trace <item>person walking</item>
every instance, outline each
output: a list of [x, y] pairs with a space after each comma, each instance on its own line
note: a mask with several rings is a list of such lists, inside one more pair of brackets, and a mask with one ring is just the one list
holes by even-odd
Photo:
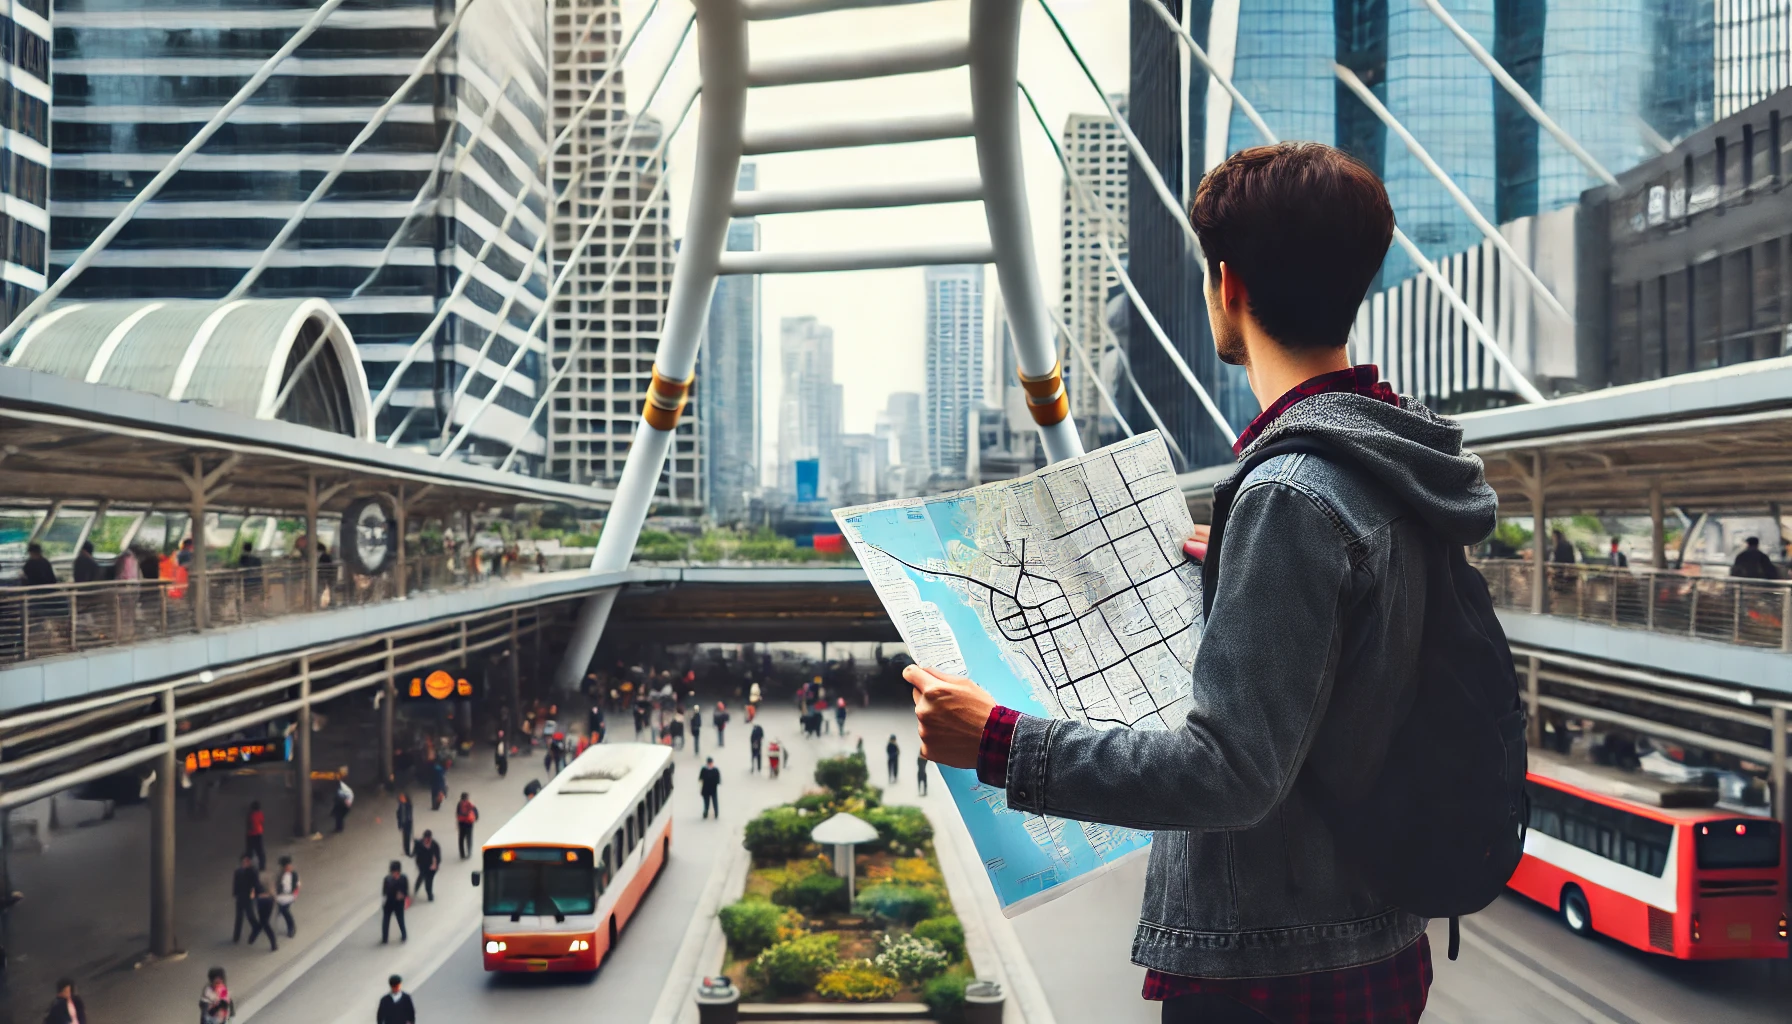
[[276, 910], [284, 921], [289, 939], [296, 937], [296, 924], [291, 911], [301, 889], [301, 883], [291, 856], [282, 856], [279, 860], [280, 871], [276, 877], [274, 884], [274, 895]]
[[258, 873], [255, 881], [256, 887], [253, 899], [254, 907], [254, 919], [248, 941], [252, 947], [261, 933], [265, 932], [269, 940], [271, 952], [277, 952], [277, 942], [272, 922], [276, 904], [274, 895], [264, 874]]
[[779, 777], [784, 751], [780, 743], [774, 738], [767, 749], [767, 754], [769, 763], [770, 775], [774, 779]]
[[700, 708], [694, 707], [690, 713], [690, 728], [692, 739], [693, 755], [700, 755], [700, 739], [702, 724], [702, 713]]
[[714, 763], [713, 757], [706, 759], [706, 766], [700, 770], [698, 776], [703, 804], [703, 818], [707, 819], [712, 809], [719, 821], [718, 789], [721, 782], [721, 775]]
[[1779, 578], [1779, 573], [1770, 556], [1760, 548], [1760, 538], [1751, 536], [1745, 539], [1745, 548], [1737, 554], [1730, 571], [1731, 577], [1749, 579], [1774, 580]]
[[401, 934], [401, 942], [409, 941], [403, 912], [411, 903], [411, 891], [408, 881], [403, 874], [401, 861], [394, 860], [389, 863], [389, 872], [382, 882], [382, 907], [381, 944], [388, 944], [390, 924], [395, 918]]
[[928, 761], [924, 754], [917, 756], [916, 761], [917, 772], [916, 776], [918, 796], [927, 796], [928, 780]]
[[674, 750], [682, 750], [684, 746], [685, 725], [683, 719], [674, 713], [667, 724], [670, 730], [671, 744]]
[[756, 773], [761, 770], [761, 749], [765, 733], [762, 724], [754, 723], [749, 735], [751, 771]]
[[446, 797], [448, 790], [446, 775], [446, 765], [440, 754], [432, 761], [430, 772], [431, 810], [439, 810]]
[[846, 698], [842, 696], [836, 699], [835, 716], [836, 728], [839, 735], [843, 737], [847, 734], [845, 726], [848, 713]]
[[604, 730], [605, 722], [605, 715], [602, 700], [594, 697], [588, 710], [587, 733], [594, 738], [600, 736]]
[[73, 979], [67, 977], [57, 980], [55, 996], [44, 1017], [44, 1024], [89, 1024], [83, 1001], [75, 992], [76, 984]]
[[245, 856], [254, 855], [258, 870], [265, 869], [266, 855], [264, 842], [265, 816], [259, 801], [253, 801], [247, 813], [245, 829]]
[[888, 781], [893, 784], [899, 780], [899, 766], [900, 750], [895, 733], [891, 735], [886, 747]]
[[338, 781], [338, 787], [332, 807], [331, 813], [335, 823], [335, 832], [340, 833], [344, 831], [346, 818], [352, 808], [355, 797], [354, 792], [347, 782], [345, 773]]
[[94, 547], [92, 541], [84, 541], [72, 565], [72, 581], [77, 584], [96, 582], [101, 579], [101, 568], [94, 556]]
[[509, 749], [505, 730], [501, 728], [497, 730], [494, 748], [494, 758], [495, 766], [500, 777], [506, 777], [508, 769]]
[[731, 718], [725, 703], [718, 700], [712, 719], [716, 734], [716, 745], [718, 749], [724, 746], [724, 735], [725, 729]]
[[235, 915], [233, 929], [233, 943], [241, 941], [244, 923], [253, 925], [255, 917], [254, 899], [257, 881], [257, 870], [253, 864], [253, 857], [245, 852], [240, 859], [240, 863], [233, 875], [231, 891], [235, 906]]
[[208, 980], [199, 997], [200, 1024], [226, 1024], [234, 1014], [235, 1008], [230, 996], [225, 970], [221, 967], [213, 967], [208, 970]]
[[427, 892], [430, 901], [434, 902], [433, 880], [441, 865], [441, 850], [439, 844], [435, 841], [431, 830], [425, 830], [415, 844], [413, 858], [417, 868], [417, 879], [414, 891], [418, 896]]
[[398, 794], [395, 815], [396, 825], [401, 835], [403, 856], [410, 856], [412, 851], [414, 819], [414, 807], [407, 793], [402, 791]]
[[410, 995], [402, 990], [402, 976], [394, 974], [388, 978], [389, 992], [381, 998], [376, 1015], [376, 1024], [416, 1024], [416, 1014], [414, 1004]]
[[479, 816], [478, 809], [471, 800], [468, 793], [463, 792], [456, 808], [456, 818], [459, 854], [463, 861], [471, 856], [474, 843], [474, 826]]

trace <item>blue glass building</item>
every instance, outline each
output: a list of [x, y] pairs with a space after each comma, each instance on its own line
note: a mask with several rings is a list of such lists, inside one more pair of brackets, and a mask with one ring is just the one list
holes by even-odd
[[[761, 456], [760, 381], [762, 361], [762, 337], [760, 321], [760, 278], [756, 275], [734, 275], [718, 278], [709, 309], [698, 377], [704, 383], [698, 394], [708, 475], [707, 496], [710, 515], [719, 522], [739, 522], [748, 512], [748, 498], [758, 487]], [[757, 251], [761, 234], [755, 217], [732, 219], [725, 239], [729, 251]], [[751, 192], [756, 186], [756, 165], [744, 162], [739, 169], [738, 190]]]
[[50, 227], [49, 201], [51, 80], [49, 0], [15, 0], [0, 21], [4, 21], [6, 74], [0, 78], [0, 122], [7, 130], [0, 138], [0, 274], [4, 282], [0, 292], [0, 327], [10, 323], [18, 311], [46, 288], [47, 241]]

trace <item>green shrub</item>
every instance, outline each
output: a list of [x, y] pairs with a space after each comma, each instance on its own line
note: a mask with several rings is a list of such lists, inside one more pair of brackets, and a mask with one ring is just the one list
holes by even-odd
[[830, 793], [807, 793], [796, 800], [790, 805], [815, 817], [818, 822], [835, 813], [835, 797]]
[[815, 782], [826, 789], [837, 798], [843, 795], [864, 789], [868, 785], [869, 773], [865, 758], [861, 752], [848, 755], [823, 759], [818, 762], [814, 774]]
[[831, 933], [803, 936], [775, 944], [758, 955], [750, 966], [750, 972], [772, 991], [782, 994], [795, 994], [811, 989], [821, 977], [834, 969], [838, 963], [839, 935]]
[[923, 888], [891, 883], [882, 883], [868, 887], [860, 892], [854, 906], [855, 911], [888, 922], [910, 925], [934, 916], [939, 900], [935, 893]]
[[846, 879], [825, 871], [812, 871], [798, 875], [793, 873], [773, 893], [773, 901], [812, 917], [844, 909], [846, 905]]
[[930, 979], [923, 985], [921, 992], [922, 1000], [929, 1008], [935, 1019], [942, 1024], [954, 1024], [962, 1019], [966, 985], [969, 979], [965, 975], [955, 972], [949, 972]]
[[844, 964], [823, 976], [815, 986], [816, 993], [824, 999], [859, 1002], [888, 1000], [898, 992], [900, 985], [897, 980], [880, 971], [868, 962], [862, 960], [851, 964]]
[[769, 809], [747, 822], [744, 844], [757, 861], [766, 862], [791, 859], [802, 856], [810, 846], [810, 834], [818, 822], [815, 817], [801, 814], [794, 807], [782, 806]]
[[885, 934], [880, 941], [880, 950], [873, 963], [881, 971], [909, 983], [920, 981], [944, 972], [950, 964], [950, 957], [936, 942], [909, 934]]
[[862, 817], [878, 831], [880, 847], [891, 852], [900, 853], [919, 849], [932, 839], [933, 829], [925, 814], [919, 808], [910, 806], [894, 806], [871, 809]]
[[776, 905], [758, 897], [751, 897], [722, 908], [718, 915], [722, 929], [731, 947], [740, 958], [752, 957], [778, 942], [801, 935], [803, 926], [802, 915], [794, 910]]
[[946, 951], [954, 960], [963, 960], [965, 956], [965, 943], [963, 929], [959, 918], [949, 915], [926, 919], [915, 925], [911, 933], [915, 936], [933, 941]]

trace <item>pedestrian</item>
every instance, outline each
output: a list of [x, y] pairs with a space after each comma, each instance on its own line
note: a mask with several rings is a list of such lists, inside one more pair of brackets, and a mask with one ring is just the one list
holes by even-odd
[[774, 739], [770, 744], [767, 751], [771, 778], [776, 779], [779, 775], [783, 753], [783, 749], [780, 743]]
[[394, 974], [388, 978], [389, 993], [381, 998], [376, 1015], [376, 1024], [416, 1024], [416, 1014], [411, 995], [402, 991], [402, 979], [400, 975]]
[[919, 796], [927, 796], [928, 775], [927, 762], [925, 755], [918, 755], [916, 760], [917, 768], [917, 790]]
[[816, 725], [816, 733], [818, 737], [825, 734], [827, 729], [827, 700], [823, 697], [816, 700], [813, 712]]
[[235, 906], [235, 915], [233, 929], [233, 943], [241, 940], [244, 923], [253, 925], [255, 918], [254, 900], [257, 877], [257, 872], [251, 855], [244, 853], [240, 859], [240, 863], [233, 875], [232, 894]]
[[1620, 550], [1620, 537], [1610, 537], [1610, 547], [1607, 559], [1610, 568], [1628, 568], [1628, 559], [1624, 552]]
[[699, 770], [698, 776], [703, 804], [703, 818], [708, 818], [712, 808], [719, 820], [718, 788], [721, 781], [721, 776], [712, 757], [707, 759], [705, 767]]
[[549, 746], [549, 753], [553, 761], [553, 773], [557, 774], [565, 769], [567, 762], [567, 745], [564, 731], [556, 730], [553, 734]]
[[759, 682], [756, 679], [749, 687], [748, 701], [750, 711], [758, 705], [762, 700], [762, 690]]
[[468, 793], [463, 792], [455, 810], [460, 858], [467, 859], [471, 856], [474, 843], [474, 826], [479, 816], [477, 808], [471, 800]]
[[891, 734], [886, 749], [888, 781], [893, 784], [899, 780], [899, 764], [900, 750], [895, 733]]
[[245, 855], [254, 855], [258, 870], [265, 869], [266, 857], [264, 841], [265, 817], [259, 801], [252, 801], [246, 817]]
[[226, 979], [226, 971], [221, 967], [211, 967], [208, 972], [208, 980], [199, 998], [200, 1015], [200, 1024], [226, 1024], [234, 1014], [234, 1005], [231, 999]]
[[1553, 548], [1550, 561], [1556, 563], [1573, 564], [1576, 560], [1574, 547], [1565, 537], [1562, 530], [1552, 530]]
[[397, 808], [395, 814], [396, 824], [401, 836], [403, 855], [410, 856], [412, 850], [414, 819], [414, 807], [406, 792], [401, 791], [397, 797]]
[[76, 984], [73, 979], [67, 977], [57, 980], [55, 996], [44, 1017], [44, 1024], [89, 1024], [83, 1002], [75, 991]]
[[1779, 573], [1770, 556], [1760, 549], [1760, 537], [1748, 537], [1745, 541], [1745, 548], [1737, 554], [1730, 571], [1730, 575], [1736, 578], [1771, 580], [1779, 579]]
[[845, 697], [837, 697], [835, 712], [836, 730], [843, 738], [846, 734], [845, 725], [848, 713], [847, 703]]
[[254, 905], [254, 920], [248, 941], [252, 947], [258, 936], [264, 931], [269, 939], [271, 952], [277, 951], [277, 943], [272, 921], [276, 905], [274, 895], [264, 874], [257, 873], [255, 882]]
[[446, 764], [439, 754], [431, 763], [430, 785], [432, 805], [432, 810], [439, 810], [446, 797], [448, 790], [446, 776]]
[[497, 730], [494, 748], [494, 758], [495, 766], [500, 777], [507, 777], [509, 754], [509, 748], [505, 730], [501, 728]]
[[434, 902], [433, 880], [441, 865], [441, 851], [438, 843], [434, 840], [432, 830], [425, 830], [414, 846], [413, 857], [418, 870], [417, 879], [414, 891], [418, 896], [427, 892], [430, 901]]
[[685, 725], [683, 719], [675, 713], [668, 723], [673, 749], [682, 750], [684, 746]]
[[690, 713], [690, 728], [692, 739], [693, 754], [700, 754], [700, 739], [702, 724], [702, 716], [701, 709], [694, 707]]
[[540, 792], [542, 785], [539, 780], [532, 780], [526, 784], [523, 791], [526, 802], [533, 799]]
[[401, 862], [393, 859], [389, 865], [389, 873], [382, 883], [382, 932], [381, 945], [389, 942], [389, 930], [392, 920], [396, 918], [401, 934], [401, 942], [409, 941], [403, 912], [411, 904], [411, 892], [408, 881], [403, 874]]
[[732, 718], [724, 702], [718, 701], [712, 719], [716, 733], [716, 745], [719, 749], [724, 746], [724, 737], [725, 727]]
[[78, 584], [100, 581], [101, 573], [99, 564], [94, 557], [94, 547], [91, 541], [84, 541], [72, 565], [72, 581]]
[[604, 727], [605, 715], [601, 700], [593, 699], [588, 711], [588, 734], [595, 737], [601, 733]]
[[335, 832], [340, 833], [344, 831], [346, 818], [352, 808], [355, 796], [344, 775], [338, 781], [338, 786], [331, 812], [335, 823]]
[[755, 772], [761, 771], [761, 748], [765, 733], [761, 724], [754, 723], [749, 735], [751, 770]]
[[298, 897], [302, 886], [291, 856], [282, 856], [279, 860], [280, 871], [275, 880], [274, 887], [274, 896], [277, 911], [284, 921], [289, 939], [296, 937], [296, 923], [292, 914], [292, 907]]

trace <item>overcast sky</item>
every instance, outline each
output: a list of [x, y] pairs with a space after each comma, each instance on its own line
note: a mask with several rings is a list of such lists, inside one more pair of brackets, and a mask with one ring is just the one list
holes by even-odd
[[[869, 433], [890, 391], [923, 389], [923, 302], [921, 269], [838, 274], [767, 276], [763, 281], [765, 432], [769, 456], [775, 445], [778, 389], [778, 324], [782, 317], [813, 314], [835, 329], [836, 379], [845, 386], [846, 430]], [[861, 82], [755, 90], [748, 97], [748, 128], [969, 110], [968, 74], [960, 70]], [[930, 3], [836, 13], [750, 25], [750, 52], [757, 58], [789, 58], [967, 35], [969, 0], [940, 0]], [[983, 240], [988, 233], [980, 203], [906, 209], [762, 217], [762, 249], [773, 251], [851, 249], [869, 245]], [[973, 142], [964, 140], [758, 157], [758, 187], [777, 191], [867, 181], [932, 180], [976, 175]], [[1071, 112], [1099, 112], [1104, 109], [1037, 3], [1024, 5], [1020, 73], [1057, 133]], [[1057, 295], [1062, 174], [1051, 149], [1023, 102], [1021, 129], [1037, 259], [1046, 296]], [[1118, 93], [1126, 87], [1128, 14], [1123, 0], [1055, 0], [1053, 8], [1067, 25], [1103, 87]], [[690, 8], [687, 0], [665, 0], [625, 65], [630, 106], [637, 109], [674, 45]], [[696, 138], [696, 109], [671, 147], [674, 229], [682, 233]], [[651, 109], [669, 122], [698, 81], [695, 34]], [[625, 19], [631, 29], [648, 6], [647, 0], [624, 0]], [[985, 287], [992, 298], [997, 284], [990, 266]]]

